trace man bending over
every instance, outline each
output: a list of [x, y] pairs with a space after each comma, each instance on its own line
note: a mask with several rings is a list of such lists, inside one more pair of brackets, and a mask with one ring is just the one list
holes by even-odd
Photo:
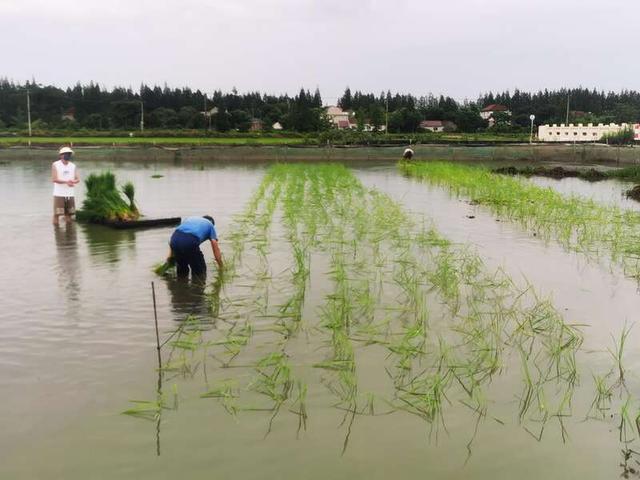
[[223, 266], [221, 253], [219, 248], [214, 219], [209, 215], [202, 217], [189, 217], [183, 220], [173, 233], [169, 243], [171, 251], [171, 255], [175, 261], [177, 269], [177, 276], [183, 278], [188, 276], [190, 270], [193, 277], [202, 277], [206, 276], [206, 265], [202, 251], [200, 249], [200, 244], [206, 241], [210, 241], [214, 257], [220, 270]]

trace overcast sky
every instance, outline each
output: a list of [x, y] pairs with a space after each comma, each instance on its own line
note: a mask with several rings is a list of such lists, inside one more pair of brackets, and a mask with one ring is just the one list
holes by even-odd
[[273, 93], [296, 93], [301, 86], [312, 90], [319, 86], [326, 103], [334, 103], [345, 87], [378, 93], [387, 89], [420, 95], [430, 93], [474, 99], [482, 92], [518, 88], [526, 90], [579, 85], [607, 90], [640, 89], [640, 64], [637, 53], [640, 1], [634, 0], [163, 0], [0, 0], [0, 76], [21, 82], [34, 77], [38, 82], [63, 86], [92, 80], [108, 87], [119, 85], [137, 87], [142, 83], [188, 86], [209, 92], [218, 89], [258, 90]]

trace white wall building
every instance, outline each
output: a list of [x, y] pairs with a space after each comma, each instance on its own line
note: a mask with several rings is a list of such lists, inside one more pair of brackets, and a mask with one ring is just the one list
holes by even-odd
[[633, 128], [636, 140], [640, 140], [640, 124], [628, 124], [624, 123], [620, 125], [613, 123], [607, 125], [601, 124], [595, 125], [590, 123], [586, 125], [580, 123], [576, 125], [572, 124], [565, 125], [565, 124], [542, 125], [538, 127], [538, 140], [545, 142], [598, 142], [606, 134], [612, 134], [627, 128]]

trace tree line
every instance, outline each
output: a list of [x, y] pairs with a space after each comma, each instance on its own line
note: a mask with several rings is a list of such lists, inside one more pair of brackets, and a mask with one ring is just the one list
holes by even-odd
[[312, 132], [328, 128], [324, 123], [322, 100], [318, 89], [313, 93], [303, 89], [295, 96], [262, 94], [258, 92], [239, 94], [235, 89], [226, 93], [219, 90], [207, 95], [200, 90], [141, 85], [138, 91], [119, 87], [107, 89], [93, 82], [64, 89], [53, 86], [41, 86], [34, 82], [19, 84], [0, 78], [0, 128], [12, 128], [25, 129], [27, 122], [27, 91], [30, 101], [32, 124], [34, 129], [83, 128], [95, 130], [137, 130], [143, 118], [145, 128], [172, 129], [210, 129], [222, 132], [233, 130], [248, 131], [253, 119], [259, 119], [267, 130], [278, 121], [287, 131]]
[[[235, 88], [230, 92], [216, 91], [208, 95], [200, 90], [143, 85], [137, 90], [119, 87], [108, 89], [92, 82], [86, 85], [77, 84], [65, 89], [50, 85], [42, 86], [33, 81], [21, 84], [0, 78], [0, 129], [25, 129], [27, 121], [27, 91], [30, 99], [32, 125], [35, 130], [72, 129], [109, 130], [137, 130], [144, 114], [144, 127], [155, 129], [199, 129], [225, 132], [233, 130], [248, 131], [255, 119], [259, 120], [263, 129], [269, 131], [277, 121], [285, 130], [310, 133], [327, 131], [333, 126], [327, 117], [320, 92], [301, 89], [297, 95], [274, 95], [258, 92], [238, 93]], [[353, 113], [360, 128], [367, 123], [376, 131], [388, 126], [389, 132], [417, 132], [422, 120], [441, 120], [451, 122], [462, 132], [478, 132], [489, 128], [496, 132], [522, 131], [528, 128], [531, 114], [536, 115], [536, 123], [564, 123], [568, 114], [570, 122], [592, 123], [632, 123], [640, 121], [640, 93], [632, 90], [609, 92], [579, 88], [525, 92], [518, 90], [483, 94], [475, 101], [459, 101], [447, 96], [401, 94], [388, 91], [377, 94], [351, 90], [348, 86], [337, 102], [340, 107]], [[481, 108], [491, 104], [504, 104], [512, 113], [497, 115], [491, 128], [480, 116]]]

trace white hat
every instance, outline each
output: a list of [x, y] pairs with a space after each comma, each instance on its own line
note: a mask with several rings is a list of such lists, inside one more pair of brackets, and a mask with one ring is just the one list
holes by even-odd
[[75, 152], [69, 147], [61, 147], [58, 152], [60, 154], [69, 153], [73, 154]]

